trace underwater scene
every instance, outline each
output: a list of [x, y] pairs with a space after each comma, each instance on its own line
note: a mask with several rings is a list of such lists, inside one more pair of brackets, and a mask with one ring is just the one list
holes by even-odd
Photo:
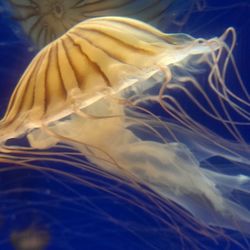
[[213, 249], [241, 250], [250, 249], [250, 61], [250, 0], [244, 0], [64, 0], [0, 0], [0, 229], [0, 250], [202, 250]]

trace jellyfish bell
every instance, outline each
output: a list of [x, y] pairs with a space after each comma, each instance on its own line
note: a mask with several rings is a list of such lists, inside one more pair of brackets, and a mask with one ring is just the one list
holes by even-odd
[[[14, 91], [5, 114], [2, 120], [2, 137], [10, 138], [12, 133], [17, 136], [35, 127], [41, 127], [41, 121], [47, 123], [63, 117], [73, 112], [77, 105], [81, 110], [107, 95], [114, 95], [137, 82], [148, 78], [156, 73], [159, 69], [171, 64], [177, 63], [190, 55], [209, 52], [212, 47], [193, 40], [190, 36], [182, 34], [178, 35], [166, 35], [150, 26], [130, 19], [114, 18], [98, 18], [83, 22], [73, 28], [66, 34], [54, 42], [50, 44], [35, 57], [23, 75]], [[12, 132], [7, 134], [3, 127]]]
[[[153, 27], [142, 22], [127, 18], [115, 17], [104, 17], [87, 20], [75, 26], [62, 36], [41, 50], [24, 73], [11, 96], [8, 107], [0, 124], [0, 134], [2, 157], [13, 159], [10, 154], [23, 147], [16, 145], [6, 145], [10, 139], [22, 136], [27, 136], [31, 148], [49, 149], [58, 143], [63, 143], [81, 152], [95, 167], [112, 174], [133, 185], [142, 184], [152, 190], [166, 201], [171, 200], [187, 210], [197, 222], [207, 227], [214, 226], [248, 232], [250, 215], [249, 210], [229, 197], [235, 190], [248, 194], [249, 178], [246, 174], [230, 175], [216, 171], [212, 168], [202, 168], [200, 161], [215, 155], [222, 156], [229, 160], [241, 163], [247, 162], [249, 147], [239, 141], [230, 143], [209, 131], [210, 130], [190, 119], [178, 102], [166, 92], [172, 88], [183, 90], [195, 102], [183, 81], [190, 81], [200, 92], [209, 105], [207, 114], [217, 119], [234, 134], [238, 135], [234, 122], [228, 115], [224, 118], [215, 111], [212, 101], [195, 79], [190, 77], [189, 64], [206, 63], [210, 68], [208, 83], [221, 100], [226, 102], [240, 114], [247, 115], [236, 104], [236, 100], [231, 100], [231, 94], [224, 81], [224, 75], [228, 60], [233, 60], [230, 48], [224, 43], [228, 34], [234, 34], [234, 30], [230, 28], [224, 35], [207, 40], [194, 38], [184, 34], [165, 34]], [[176, 119], [182, 123], [178, 125], [162, 120], [138, 104], [142, 102], [158, 102], [162, 109], [171, 112]], [[218, 65], [223, 49], [228, 53], [221, 71]], [[151, 87], [157, 87], [159, 95], [151, 94]], [[178, 75], [177, 67], [183, 70], [182, 75]], [[199, 101], [195, 101], [196, 106], [202, 108]], [[169, 98], [177, 108], [167, 102]], [[142, 135], [149, 135], [147, 140]], [[222, 90], [217, 86], [222, 85]], [[140, 85], [144, 85], [141, 91]], [[140, 113], [136, 109], [145, 113]]]

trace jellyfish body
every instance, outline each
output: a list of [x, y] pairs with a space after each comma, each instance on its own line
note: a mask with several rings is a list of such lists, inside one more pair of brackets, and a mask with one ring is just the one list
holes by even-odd
[[[21, 24], [24, 30], [37, 46], [41, 48], [63, 34], [74, 25], [89, 18], [105, 16], [120, 16], [133, 17], [143, 21], [157, 24], [166, 11], [168, 13], [168, 17], [171, 17], [174, 21], [178, 13], [178, 9], [183, 9], [188, 13], [192, 11], [192, 6], [195, 5], [195, 1], [191, 0], [184, 4], [174, 0], [157, 0], [143, 1], [139, 0], [133, 1], [126, 0], [112, 1], [113, 0], [95, 1], [88, 0], [82, 1], [74, 1], [70, 0], [56, 1], [21, 1], [11, 0], [10, 3], [14, 18], [21, 22]], [[181, 5], [182, 8], [178, 7]]]
[[[116, 18], [99, 18], [86, 21], [75, 27], [62, 37], [50, 44], [36, 56], [20, 80], [12, 96], [2, 122], [2, 130], [1, 135], [11, 139], [10, 134], [5, 131], [4, 127], [16, 136], [34, 127], [41, 127], [41, 121], [46, 122], [53, 121], [57, 118], [61, 118], [77, 109], [86, 107], [104, 96], [117, 93], [139, 81], [148, 78], [165, 65], [179, 62], [190, 54], [204, 52], [210, 48], [198, 45], [194, 47], [192, 38], [187, 35], [166, 35], [155, 29], [140, 22], [132, 22], [128, 19]], [[180, 39], [184, 40], [182, 45], [178, 44]], [[172, 48], [172, 44], [177, 43], [176, 48]]]
[[[162, 108], [172, 111], [173, 107], [166, 102], [166, 97], [170, 98], [165, 92], [172, 88], [186, 89], [183, 82], [191, 79], [189, 70], [184, 70], [181, 76], [176, 68], [182, 69], [204, 63], [211, 67], [208, 82], [213, 87], [219, 87], [215, 83], [224, 79], [217, 64], [223, 48], [230, 54], [230, 49], [224, 43], [225, 37], [231, 29], [220, 38], [215, 37], [209, 40], [199, 39], [183, 34], [165, 34], [146, 24], [129, 18], [106, 17], [86, 20], [71, 29], [64, 35], [44, 48], [33, 60], [23, 75], [13, 93], [5, 114], [0, 124], [0, 139], [2, 143], [2, 150], [6, 149], [5, 143], [10, 139], [26, 135], [32, 148], [47, 149], [58, 143], [62, 142], [81, 152], [88, 160], [99, 168], [132, 184], [144, 185], [164, 199], [173, 201], [191, 213], [197, 222], [207, 226], [218, 226], [248, 232], [250, 216], [249, 210], [229, 197], [235, 190], [248, 194], [249, 178], [246, 174], [232, 175], [218, 172], [212, 168], [202, 167], [201, 162], [209, 157], [220, 156], [230, 161], [242, 164], [248, 160], [249, 146], [241, 141], [230, 142], [214, 134], [192, 120], [185, 120], [188, 116], [183, 112], [183, 119], [176, 115], [180, 121], [185, 122], [185, 126], [162, 120], [139, 105], [140, 102], [158, 102]], [[220, 98], [245, 115], [246, 112], [236, 108], [236, 102], [229, 99], [229, 91], [224, 84], [221, 92], [216, 92]], [[227, 119], [208, 111], [213, 116], [226, 126], [232, 126], [233, 132], [236, 124], [227, 115]], [[207, 94], [192, 80], [193, 85], [203, 94], [208, 103]], [[159, 95], [152, 95], [153, 90], [158, 89]], [[144, 115], [135, 109], [144, 110]], [[9, 154], [13, 148], [7, 147]], [[182, 109], [177, 105], [176, 112]]]

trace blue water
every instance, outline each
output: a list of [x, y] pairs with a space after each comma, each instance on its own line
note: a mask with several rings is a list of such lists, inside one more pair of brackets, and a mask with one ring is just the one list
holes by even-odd
[[[70, 169], [74, 174], [81, 175], [84, 179], [89, 180], [98, 185], [113, 189], [117, 187], [117, 196], [112, 195], [100, 190], [79, 184], [72, 180], [42, 171], [34, 171], [26, 169], [21, 169], [13, 171], [0, 172], [0, 249], [6, 250], [11, 249], [17, 249], [13, 246], [19, 232], [24, 232], [28, 238], [35, 234], [42, 240], [47, 243], [43, 249], [112, 250], [140, 250], [195, 249], [194, 245], [199, 249], [241, 249], [236, 241], [241, 243], [244, 248], [248, 249], [247, 240], [239, 233], [227, 231], [232, 240], [228, 241], [226, 238], [206, 237], [187, 228], [185, 218], [178, 215], [173, 216], [171, 220], [148, 198], [125, 185], [85, 172], [79, 173], [75, 170]], [[250, 80], [249, 72], [250, 66], [249, 58], [250, 42], [250, 1], [239, 1], [231, 0], [217, 1], [207, 1], [207, 7], [202, 11], [195, 11], [181, 28], [169, 27], [170, 32], [180, 31], [196, 37], [210, 38], [216, 36], [220, 36], [229, 25], [237, 30], [237, 45], [234, 52], [235, 58], [242, 77], [246, 85]], [[3, 114], [14, 86], [37, 51], [26, 52], [31, 44], [25, 36], [16, 34], [14, 30], [18, 28], [15, 22], [10, 20], [2, 13], [0, 17], [0, 89], [1, 103], [0, 110]], [[141, 206], [136, 206], [125, 200], [118, 197], [120, 195], [128, 200], [137, 200], [139, 204], [147, 204], [154, 215], [147, 212]], [[53, 167], [55, 163], [43, 161], [43, 166]], [[181, 233], [174, 229], [174, 223], [181, 228]], [[69, 166], [63, 164], [59, 167], [68, 171]], [[168, 224], [159, 220], [157, 216], [162, 217]], [[164, 22], [160, 28], [165, 29]], [[246, 130], [245, 138], [249, 137]]]

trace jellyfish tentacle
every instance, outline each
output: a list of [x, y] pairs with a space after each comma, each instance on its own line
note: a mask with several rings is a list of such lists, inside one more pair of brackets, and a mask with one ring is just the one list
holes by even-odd
[[[234, 131], [233, 134], [237, 141], [244, 142], [244, 140], [241, 135], [234, 122], [225, 104], [226, 103], [230, 105], [230, 107], [240, 115], [246, 119], [249, 120], [250, 116], [247, 116], [247, 114], [243, 114], [247, 111], [241, 112], [241, 110], [237, 108], [239, 106], [232, 100], [231, 99], [227, 94], [228, 87], [225, 84], [226, 80], [225, 80], [227, 69], [228, 64], [230, 59], [232, 56], [232, 51], [235, 45], [236, 41], [235, 33], [234, 29], [228, 29], [223, 36], [223, 40], [227, 38], [228, 34], [232, 33], [233, 38], [231, 47], [229, 49], [226, 49], [227, 54], [222, 70], [219, 69], [218, 60], [219, 62], [221, 56], [222, 50], [226, 47], [223, 45], [220, 51], [220, 53], [218, 53], [217, 58], [218, 59], [214, 58], [213, 59], [215, 63], [214, 64], [211, 69], [211, 74], [209, 77], [209, 83], [211, 86], [215, 86], [216, 82], [222, 86], [222, 92], [215, 91], [219, 92], [219, 100], [226, 116], [230, 123], [229, 123]], [[214, 76], [215, 82], [215, 84], [213, 83], [212, 76]], [[213, 58], [214, 56], [214, 53], [212, 53]], [[244, 93], [245, 93], [245, 89], [243, 88]], [[241, 81], [240, 83], [239, 81], [240, 85], [241, 87]]]

